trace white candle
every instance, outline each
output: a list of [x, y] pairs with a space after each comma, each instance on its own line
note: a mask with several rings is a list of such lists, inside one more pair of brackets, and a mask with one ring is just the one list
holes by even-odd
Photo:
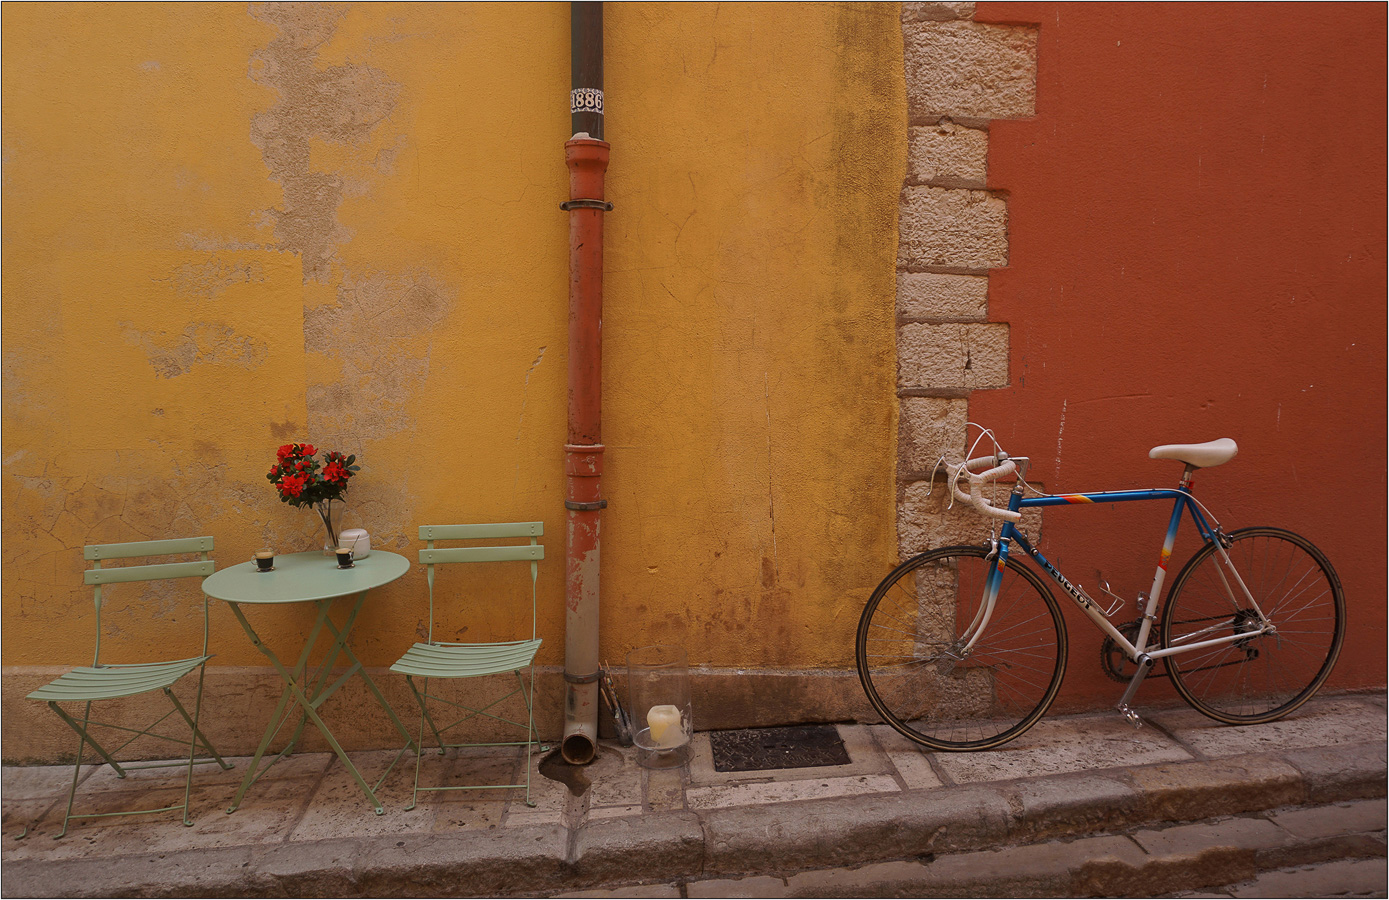
[[675, 705], [664, 704], [651, 707], [646, 716], [652, 740], [658, 748], [669, 749], [681, 746], [689, 739], [683, 729], [681, 711]]

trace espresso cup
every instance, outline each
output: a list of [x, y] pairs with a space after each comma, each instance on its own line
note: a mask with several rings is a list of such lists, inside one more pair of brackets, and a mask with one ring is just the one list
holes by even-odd
[[339, 567], [345, 568], [353, 565], [353, 550], [349, 547], [339, 546], [335, 551]]
[[264, 549], [258, 551], [254, 554], [255, 562], [259, 571], [270, 571], [274, 565], [274, 550]]

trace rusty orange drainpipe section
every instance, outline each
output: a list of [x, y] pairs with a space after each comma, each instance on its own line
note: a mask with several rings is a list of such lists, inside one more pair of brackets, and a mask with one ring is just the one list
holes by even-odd
[[568, 342], [568, 431], [565, 454], [567, 528], [566, 551], [565, 723], [560, 755], [572, 765], [592, 762], [597, 748], [599, 653], [599, 595], [601, 510], [607, 506], [601, 491], [604, 446], [601, 441], [601, 409], [603, 214], [613, 206], [604, 200], [604, 180], [611, 146], [602, 139], [602, 3], [572, 3], [571, 12], [573, 87], [570, 100], [574, 134], [565, 146], [565, 160], [570, 173], [570, 200], [561, 205], [570, 216], [570, 268]]

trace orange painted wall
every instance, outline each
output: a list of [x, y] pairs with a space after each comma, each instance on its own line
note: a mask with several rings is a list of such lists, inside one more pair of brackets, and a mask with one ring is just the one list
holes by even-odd
[[[1386, 233], [1386, 13], [1383, 4], [1086, 4], [980, 3], [977, 21], [1040, 23], [1036, 117], [990, 124], [989, 186], [1008, 192], [1009, 266], [990, 274], [990, 319], [1011, 324], [1010, 388], [972, 394], [970, 419], [994, 427], [1008, 452], [1031, 457], [1046, 489], [1073, 491], [1175, 486], [1180, 466], [1146, 458], [1152, 445], [1233, 437], [1241, 452], [1230, 464], [1198, 474], [1195, 490], [1226, 527], [1280, 524], [1305, 534], [1327, 552], [1344, 582], [1349, 612], [1345, 647], [1330, 688], [1384, 686], [1386, 662]], [[1117, 593], [1129, 597], [1149, 587], [1169, 509], [1151, 503], [1047, 511], [1041, 549], [1074, 580], [1095, 588], [1101, 569]], [[1098, 635], [1085, 621], [1071, 621], [1072, 655], [1062, 705], [1111, 702], [1116, 687], [1098, 673]], [[1185, 561], [1196, 547], [1192, 532], [1183, 530], [1173, 560]], [[1152, 703], [1170, 689], [1148, 685], [1141, 696]]]

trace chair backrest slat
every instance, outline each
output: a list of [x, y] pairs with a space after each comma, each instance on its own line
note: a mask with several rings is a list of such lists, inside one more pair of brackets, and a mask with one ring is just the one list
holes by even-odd
[[544, 559], [544, 545], [522, 545], [516, 546], [476, 547], [427, 549], [419, 551], [419, 563], [427, 565], [449, 563], [521, 561]]
[[214, 547], [214, 539], [210, 536], [203, 537], [94, 545], [84, 546], [84, 559], [90, 561], [94, 560], [115, 559], [137, 556], [143, 557], [212, 551]]
[[216, 564], [210, 560], [173, 563], [127, 566], [112, 568], [97, 568], [89, 569], [84, 572], [84, 584], [93, 585], [171, 579], [197, 576], [206, 577], [214, 573]]
[[466, 540], [544, 536], [543, 522], [522, 522], [518, 523], [500, 523], [420, 526], [419, 539], [424, 541], [445, 540]]

